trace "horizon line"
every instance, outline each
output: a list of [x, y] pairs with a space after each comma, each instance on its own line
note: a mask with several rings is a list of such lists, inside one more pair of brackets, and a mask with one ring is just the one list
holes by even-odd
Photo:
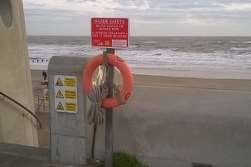
[[[251, 37], [251, 35], [133, 35], [129, 36], [129, 38], [132, 37]], [[64, 35], [48, 34], [28, 34], [25, 36], [44, 36], [51, 37], [49, 36], [54, 37], [91, 37], [91, 35]]]

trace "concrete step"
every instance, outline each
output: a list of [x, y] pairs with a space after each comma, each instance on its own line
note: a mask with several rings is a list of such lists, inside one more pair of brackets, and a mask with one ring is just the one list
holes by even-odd
[[49, 159], [49, 150], [45, 148], [41, 148], [26, 146], [19, 145], [13, 144], [9, 144], [1, 143], [0, 146], [0, 154], [8, 155], [13, 156], [26, 158], [43, 161], [48, 161]]
[[52, 167], [49, 162], [50, 161], [45, 161], [33, 159], [17, 156], [5, 154], [0, 153], [0, 167]]
[[78, 166], [60, 164], [58, 163], [53, 163], [49, 161], [49, 150], [45, 148], [40, 148], [11, 144], [0, 143], [0, 167], [76, 167]]

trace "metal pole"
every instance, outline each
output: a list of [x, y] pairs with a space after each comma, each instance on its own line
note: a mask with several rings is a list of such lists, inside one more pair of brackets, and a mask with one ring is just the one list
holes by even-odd
[[[106, 109], [105, 118], [106, 116], [105, 125], [105, 167], [112, 167], [113, 157], [113, 110], [111, 107], [110, 109]], [[112, 97], [113, 95], [113, 86], [114, 72], [114, 68], [113, 66], [108, 64], [107, 66], [106, 75], [106, 83], [108, 87], [108, 97]], [[109, 48], [107, 48], [105, 53], [104, 54], [104, 55], [112, 53], [112, 54], [115, 53], [115, 49]]]

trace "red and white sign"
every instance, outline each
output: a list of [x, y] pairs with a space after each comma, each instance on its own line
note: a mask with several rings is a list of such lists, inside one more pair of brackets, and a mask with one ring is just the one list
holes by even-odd
[[92, 46], [96, 47], [109, 48], [127, 48], [128, 46], [129, 32], [128, 34], [129, 28], [129, 22], [128, 18], [92, 18], [91, 21], [91, 34]]

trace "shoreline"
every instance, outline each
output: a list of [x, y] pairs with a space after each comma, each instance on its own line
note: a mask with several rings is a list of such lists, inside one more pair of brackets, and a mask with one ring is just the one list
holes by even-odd
[[[162, 77], [181, 78], [185, 78], [204, 79], [217, 79], [222, 80], [220, 79], [239, 80], [251, 80], [251, 72], [247, 72], [245, 73], [230, 71], [232, 72], [218, 71], [214, 70], [210, 71], [206, 70], [208, 71], [190, 70], [191, 71], [183, 70], [174, 70], [159, 68], [132, 68], [132, 72], [134, 75], [138, 75], [155, 76]], [[30, 65], [31, 68], [29, 69], [32, 71], [47, 71], [47, 67], [49, 66], [41, 65]]]
[[[191, 77], [171, 76], [161, 76], [155, 75], [139, 74], [135, 74], [134, 72], [134, 81], [135, 87], [139, 86], [150, 87], [154, 86], [161, 87], [183, 87], [190, 88], [209, 89], [230, 90], [232, 90], [251, 91], [251, 79], [236, 79], [208, 78], [195, 78]], [[40, 84], [42, 80], [42, 71], [46, 71], [44, 70], [31, 70], [31, 72], [33, 87], [38, 87], [42, 86]]]

